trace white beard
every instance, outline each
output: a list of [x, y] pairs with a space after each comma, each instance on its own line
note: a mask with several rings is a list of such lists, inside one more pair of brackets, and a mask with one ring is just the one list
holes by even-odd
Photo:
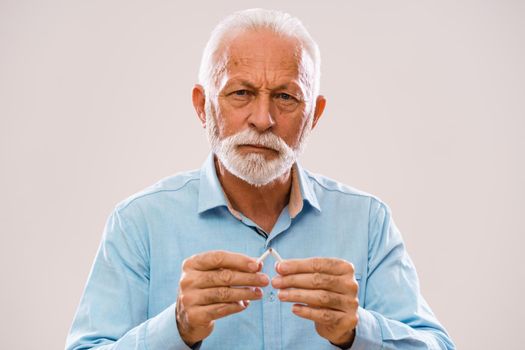
[[[231, 136], [221, 139], [218, 137], [220, 132], [218, 126], [212, 113], [210, 101], [206, 101], [206, 125], [207, 135], [213, 152], [229, 172], [250, 184], [257, 187], [267, 185], [282, 175], [290, 169], [304, 149], [306, 145], [306, 141], [310, 133], [314, 116], [310, 116], [304, 131], [300, 138], [298, 146], [294, 149], [287, 145], [285, 141], [271, 132], [259, 133], [251, 127], [247, 129]], [[264, 154], [256, 153], [244, 154], [238, 151], [238, 146], [247, 144], [263, 146], [274, 150], [278, 153], [277, 157], [267, 160]]]

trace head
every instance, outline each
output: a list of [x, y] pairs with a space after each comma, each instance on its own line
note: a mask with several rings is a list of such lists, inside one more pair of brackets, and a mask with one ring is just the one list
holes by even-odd
[[316, 125], [324, 109], [325, 99], [318, 95], [320, 66], [319, 49], [299, 20], [281, 12], [253, 9], [236, 13], [223, 20], [214, 30], [204, 52], [199, 73], [199, 83], [193, 89], [193, 102], [199, 118], [205, 127], [214, 153], [229, 172], [255, 186], [267, 185], [288, 171], [304, 149], [309, 133]]

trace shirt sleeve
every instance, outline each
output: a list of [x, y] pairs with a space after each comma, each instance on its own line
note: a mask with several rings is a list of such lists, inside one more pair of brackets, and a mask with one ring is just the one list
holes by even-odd
[[390, 209], [381, 202], [374, 200], [371, 205], [369, 235], [369, 248], [368, 271], [366, 283], [361, 283], [365, 288], [364, 297], [358, 310], [359, 321], [356, 330], [356, 335], [351, 350], [400, 349], [456, 349], [446, 331], [436, 318], [420, 292], [418, 277], [414, 266], [408, 255], [400, 233], [391, 217]]
[[166, 309], [150, 318], [148, 316], [149, 264], [147, 239], [145, 233], [138, 230], [136, 226], [124, 219], [119, 211], [115, 209], [106, 223], [104, 234], [66, 341], [66, 350], [89, 349], [128, 349], [173, 350], [190, 349], [180, 337], [176, 323], [175, 304], [170, 305]]

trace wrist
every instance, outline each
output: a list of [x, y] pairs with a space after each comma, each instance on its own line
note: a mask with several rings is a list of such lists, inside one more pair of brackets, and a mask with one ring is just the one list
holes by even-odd
[[354, 341], [355, 337], [355, 329], [351, 331], [351, 332], [344, 335], [338, 339], [334, 340], [335, 341], [330, 341], [331, 344], [336, 346], [342, 349], [349, 349], [352, 345]]

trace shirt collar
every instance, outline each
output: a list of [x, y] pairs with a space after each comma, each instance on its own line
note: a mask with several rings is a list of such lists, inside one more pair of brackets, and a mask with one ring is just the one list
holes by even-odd
[[[202, 213], [208, 210], [221, 206], [226, 206], [236, 218], [241, 219], [241, 214], [230, 206], [227, 196], [223, 191], [217, 175], [214, 160], [214, 155], [211, 151], [200, 170], [199, 200], [198, 205], [198, 213]], [[293, 165], [292, 172], [292, 186], [288, 208], [289, 214], [292, 219], [302, 210], [304, 201], [308, 203], [319, 211], [321, 211], [321, 209], [309, 178], [302, 167], [297, 162]]]

